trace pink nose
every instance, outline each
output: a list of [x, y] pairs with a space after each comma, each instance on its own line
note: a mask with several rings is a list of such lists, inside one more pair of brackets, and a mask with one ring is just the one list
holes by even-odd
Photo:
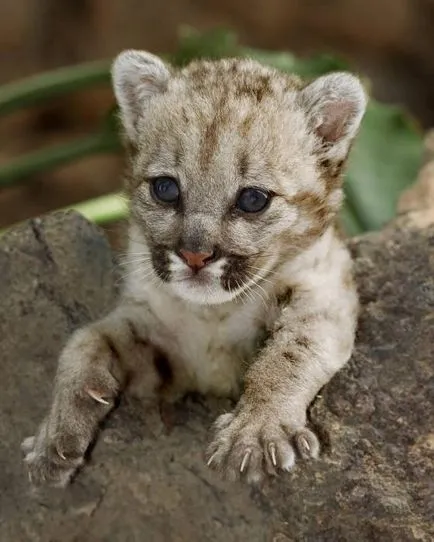
[[202, 268], [213, 259], [214, 253], [212, 252], [193, 252], [182, 249], [180, 249], [179, 254], [189, 267], [193, 269], [200, 269]]

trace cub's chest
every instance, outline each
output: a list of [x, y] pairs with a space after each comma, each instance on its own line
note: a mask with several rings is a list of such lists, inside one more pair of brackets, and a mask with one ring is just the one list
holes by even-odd
[[167, 355], [181, 370], [192, 388], [204, 393], [215, 393], [219, 395], [238, 395], [244, 371], [255, 355], [264, 337], [270, 308], [264, 304], [247, 304], [235, 303], [224, 306], [200, 307], [193, 307], [174, 300], [171, 304], [166, 304], [152, 307], [158, 313], [159, 325], [155, 327], [160, 331], [154, 338]]
[[171, 332], [175, 334], [180, 351], [191, 350], [201, 355], [202, 359], [225, 355], [236, 355], [244, 357], [252, 353], [259, 338], [263, 335], [266, 317], [264, 309], [254, 307], [216, 308], [211, 308], [193, 312], [186, 312], [179, 318], [177, 324], [173, 326]]
[[141, 299], [150, 315], [148, 331], [150, 340], [164, 352], [174, 369], [184, 383], [183, 387], [201, 392], [236, 397], [240, 391], [245, 371], [254, 359], [268, 337], [282, 309], [282, 303], [287, 304], [290, 300], [280, 294], [280, 290], [287, 291], [287, 286], [281, 288], [274, 285], [273, 291], [268, 292], [268, 299], [257, 296], [247, 301], [238, 299], [223, 305], [202, 306], [188, 303], [163, 291], [149, 288]]
[[263, 313], [254, 311], [240, 311], [227, 314], [217, 311], [212, 314], [203, 313], [192, 318], [177, 331], [177, 335], [179, 347], [178, 354], [182, 356], [182, 363], [194, 388], [204, 393], [212, 393], [235, 396], [239, 393], [244, 372], [256, 353], [265, 330]]

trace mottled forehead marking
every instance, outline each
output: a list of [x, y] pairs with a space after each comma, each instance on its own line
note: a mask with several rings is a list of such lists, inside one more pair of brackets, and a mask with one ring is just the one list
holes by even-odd
[[244, 178], [247, 174], [249, 167], [249, 158], [248, 154], [246, 150], [242, 150], [239, 156], [238, 161], [238, 170], [240, 177]]
[[240, 129], [240, 135], [244, 137], [248, 137], [247, 136], [252, 127], [254, 119], [253, 113], [249, 112], [243, 119], [241, 122]]
[[[273, 96], [271, 74], [265, 73], [252, 73], [246, 69], [241, 61], [227, 61], [215, 64], [197, 62], [181, 73], [185, 78], [187, 91], [191, 100], [191, 104], [202, 118], [203, 124], [201, 128], [200, 147], [198, 158], [198, 164], [202, 171], [209, 169], [213, 157], [218, 150], [221, 139], [228, 131], [236, 131], [242, 137], [246, 138], [254, 122], [255, 108], [266, 96]], [[243, 150], [240, 155], [238, 161], [238, 169], [241, 176], [246, 175], [248, 164], [247, 151]], [[206, 92], [211, 105], [202, 103], [198, 95]], [[186, 128], [188, 124], [188, 117], [184, 106], [182, 113]], [[245, 113], [240, 115], [239, 104], [243, 100]], [[206, 111], [199, 111], [204, 106]]]
[[184, 154], [184, 152], [180, 142], [176, 142], [175, 145], [173, 149], [173, 158], [174, 168], [177, 169], [181, 165]]
[[229, 129], [231, 122], [231, 113], [228, 107], [226, 107], [223, 99], [219, 99], [215, 105], [215, 108], [210, 119], [204, 125], [200, 142], [200, 151], [198, 159], [199, 165], [202, 170], [208, 169], [214, 155], [218, 149], [220, 138], [225, 131]]
[[260, 75], [253, 78], [244, 78], [239, 81], [237, 81], [234, 87], [234, 98], [250, 98], [260, 104], [263, 98], [273, 96], [273, 90], [270, 81], [270, 75]]

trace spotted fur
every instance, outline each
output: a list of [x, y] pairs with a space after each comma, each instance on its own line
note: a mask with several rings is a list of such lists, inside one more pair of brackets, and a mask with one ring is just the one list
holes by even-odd
[[[100, 421], [110, 411], [118, 394], [128, 387], [149, 398], [159, 393], [172, 398], [190, 390], [240, 398], [234, 411], [217, 418], [206, 454], [208, 464], [230, 479], [244, 478], [251, 483], [293, 466], [296, 452], [304, 458], [315, 457], [320, 449], [318, 439], [306, 425], [306, 408], [323, 385], [344, 365], [351, 355], [357, 318], [357, 297], [351, 273], [351, 259], [334, 226], [342, 200], [342, 172], [365, 108], [366, 97], [356, 76], [344, 73], [331, 74], [308, 83], [250, 60], [197, 61], [178, 71], [147, 52], [127, 51], [119, 55], [113, 64], [113, 82], [122, 120], [129, 165], [125, 182], [131, 209], [126, 279], [119, 307], [103, 319], [75, 333], [61, 356], [51, 410], [37, 433], [23, 444], [32, 481], [65, 484], [79, 465]], [[150, 189], [155, 177], [175, 178], [181, 195], [172, 206], [160, 203]], [[269, 195], [269, 204], [260, 212], [251, 214], [241, 211], [237, 203], [240, 193], [251, 186]], [[187, 266], [181, 251], [213, 254], [201, 270]]]

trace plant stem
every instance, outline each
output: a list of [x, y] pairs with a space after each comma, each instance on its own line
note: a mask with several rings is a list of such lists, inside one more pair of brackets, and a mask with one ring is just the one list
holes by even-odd
[[0, 168], [0, 188], [10, 186], [31, 176], [63, 164], [91, 155], [98, 153], [106, 153], [116, 151], [121, 147], [118, 139], [114, 133], [105, 131], [69, 143], [56, 146], [47, 150], [38, 151], [28, 154], [9, 163]]
[[67, 207], [67, 209], [71, 209], [77, 211], [89, 220], [98, 224], [104, 224], [113, 222], [127, 218], [128, 214], [128, 207], [127, 202], [122, 193], [115, 193], [102, 196], [77, 204]]
[[[119, 192], [98, 197], [87, 201], [72, 205], [62, 209], [60, 211], [73, 210], [83, 215], [88, 220], [97, 224], [102, 225], [125, 219], [128, 217], [128, 204], [123, 194]], [[0, 236], [1, 236], [14, 227], [18, 226], [18, 224], [14, 224], [0, 230]]]
[[54, 97], [59, 95], [76, 91], [99, 84], [107, 84], [110, 80], [110, 65], [108, 61], [97, 61], [59, 69], [30, 77], [18, 82], [11, 83], [0, 87], [0, 115], [6, 114], [23, 107], [27, 107]]

